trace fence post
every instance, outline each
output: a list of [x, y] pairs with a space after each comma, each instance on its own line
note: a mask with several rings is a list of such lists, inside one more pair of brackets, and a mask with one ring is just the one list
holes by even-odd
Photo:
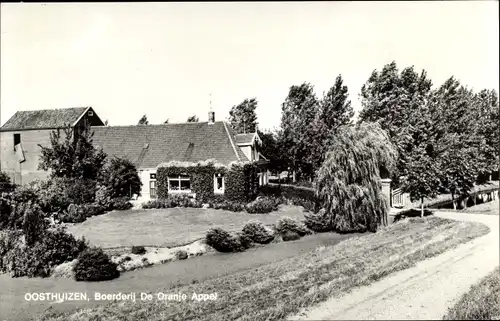
[[[389, 204], [389, 207], [392, 207], [391, 187], [391, 182], [392, 180], [388, 178], [384, 179], [381, 179], [382, 190], [382, 194], [385, 195], [386, 198]], [[386, 213], [383, 224], [386, 225], [388, 225], [388, 213]]]
[[392, 207], [391, 187], [391, 185], [392, 179], [386, 178], [385, 179], [381, 179], [382, 190], [382, 194], [385, 195], [388, 201], [390, 206]]

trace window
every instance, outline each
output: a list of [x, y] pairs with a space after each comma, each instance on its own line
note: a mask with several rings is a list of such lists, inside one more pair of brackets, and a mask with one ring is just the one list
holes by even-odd
[[224, 177], [223, 175], [219, 173], [214, 175], [214, 193], [224, 193], [225, 187], [225, 182]]
[[156, 174], [154, 173], [150, 173], [150, 179], [156, 179]]
[[93, 111], [88, 111], [88, 116], [90, 116], [90, 117], [94, 115]]
[[191, 192], [190, 185], [190, 180], [189, 176], [185, 175], [179, 175], [181, 176], [169, 177], [168, 180], [168, 188], [169, 192], [174, 192], [172, 193], [179, 192], [189, 193]]
[[21, 143], [21, 135], [19, 134], [14, 134], [14, 146], [15, 146]]

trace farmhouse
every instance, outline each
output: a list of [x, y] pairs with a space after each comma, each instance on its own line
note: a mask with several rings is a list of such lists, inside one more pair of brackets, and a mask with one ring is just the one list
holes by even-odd
[[92, 126], [103, 126], [104, 124], [91, 107], [79, 107], [77, 108], [68, 108], [47, 110], [25, 111], [17, 111], [0, 129], [0, 169], [5, 172], [10, 176], [12, 182], [19, 185], [27, 184], [34, 180], [47, 178], [48, 173], [42, 170], [38, 170], [38, 165], [40, 153], [40, 148], [38, 144], [45, 146], [50, 144], [50, 134], [53, 130], [65, 128], [69, 124], [76, 132], [88, 123]]
[[[7, 173], [15, 184], [25, 184], [37, 179], [45, 179], [49, 173], [37, 169], [40, 152], [39, 144], [46, 146], [50, 144], [50, 132], [55, 129], [63, 128], [69, 124], [76, 129], [81, 128], [87, 119], [94, 130], [93, 144], [98, 148], [102, 148], [110, 158], [115, 156], [130, 159], [136, 166], [143, 184], [141, 194], [144, 199], [155, 198], [157, 194], [156, 171], [158, 165], [174, 161], [193, 164], [208, 160], [227, 166], [235, 162], [254, 162], [259, 167], [258, 178], [260, 185], [267, 184], [268, 178], [266, 167], [267, 161], [259, 151], [261, 141], [257, 133], [236, 134], [225, 121], [215, 121], [215, 112], [209, 112], [208, 122], [178, 123], [155, 125], [106, 126], [91, 107], [18, 112], [0, 128], [1, 148], [1, 170]], [[190, 191], [190, 177], [180, 176], [169, 178], [169, 192], [177, 192]], [[225, 185], [224, 177], [214, 177], [214, 192], [223, 194]]]

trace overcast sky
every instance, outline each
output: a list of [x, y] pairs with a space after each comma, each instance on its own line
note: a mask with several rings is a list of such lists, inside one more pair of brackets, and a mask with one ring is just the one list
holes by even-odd
[[0, 89], [1, 125], [18, 110], [48, 109], [91, 105], [101, 117], [112, 125], [136, 124], [143, 114], [147, 114], [150, 123], [161, 123], [168, 118], [173, 122], [183, 122], [193, 113], [206, 122], [211, 92], [213, 109], [218, 120], [228, 117], [229, 108], [247, 98], [256, 97], [259, 103], [257, 114], [261, 129], [279, 126], [282, 103], [291, 85], [298, 85], [305, 81], [314, 85], [318, 97], [329, 88], [338, 74], [343, 74], [355, 110], [360, 108], [358, 97], [362, 85], [373, 71], [395, 60], [400, 69], [413, 64], [417, 70], [425, 68], [436, 86], [452, 75], [474, 89], [499, 88], [499, 22], [497, 1], [435, 1], [429, 2], [328, 2], [140, 3], [31, 4], [27, 3], [1, 3], [1, 85]]

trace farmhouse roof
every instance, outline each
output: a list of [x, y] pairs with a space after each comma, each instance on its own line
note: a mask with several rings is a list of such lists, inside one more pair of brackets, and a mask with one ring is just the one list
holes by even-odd
[[248, 145], [253, 145], [253, 144], [256, 139], [259, 143], [260, 141], [260, 139], [257, 133], [247, 133], [243, 134], [239, 134], [235, 135], [235, 140], [237, 145], [241, 146]]
[[48, 109], [43, 110], [23, 111], [17, 111], [0, 129], [0, 131], [13, 131], [33, 129], [50, 129], [63, 128], [68, 125], [74, 125], [90, 107], [78, 107], [74, 108]]
[[93, 139], [94, 145], [100, 147], [111, 157], [115, 156], [127, 158], [139, 168], [155, 168], [158, 164], [171, 161], [196, 162], [211, 159], [226, 165], [234, 161], [248, 161], [247, 157], [234, 141], [234, 135], [228, 125], [223, 120], [212, 123], [203, 122], [181, 123], [175, 123], [155, 125], [113, 126], [93, 127], [94, 134]]

